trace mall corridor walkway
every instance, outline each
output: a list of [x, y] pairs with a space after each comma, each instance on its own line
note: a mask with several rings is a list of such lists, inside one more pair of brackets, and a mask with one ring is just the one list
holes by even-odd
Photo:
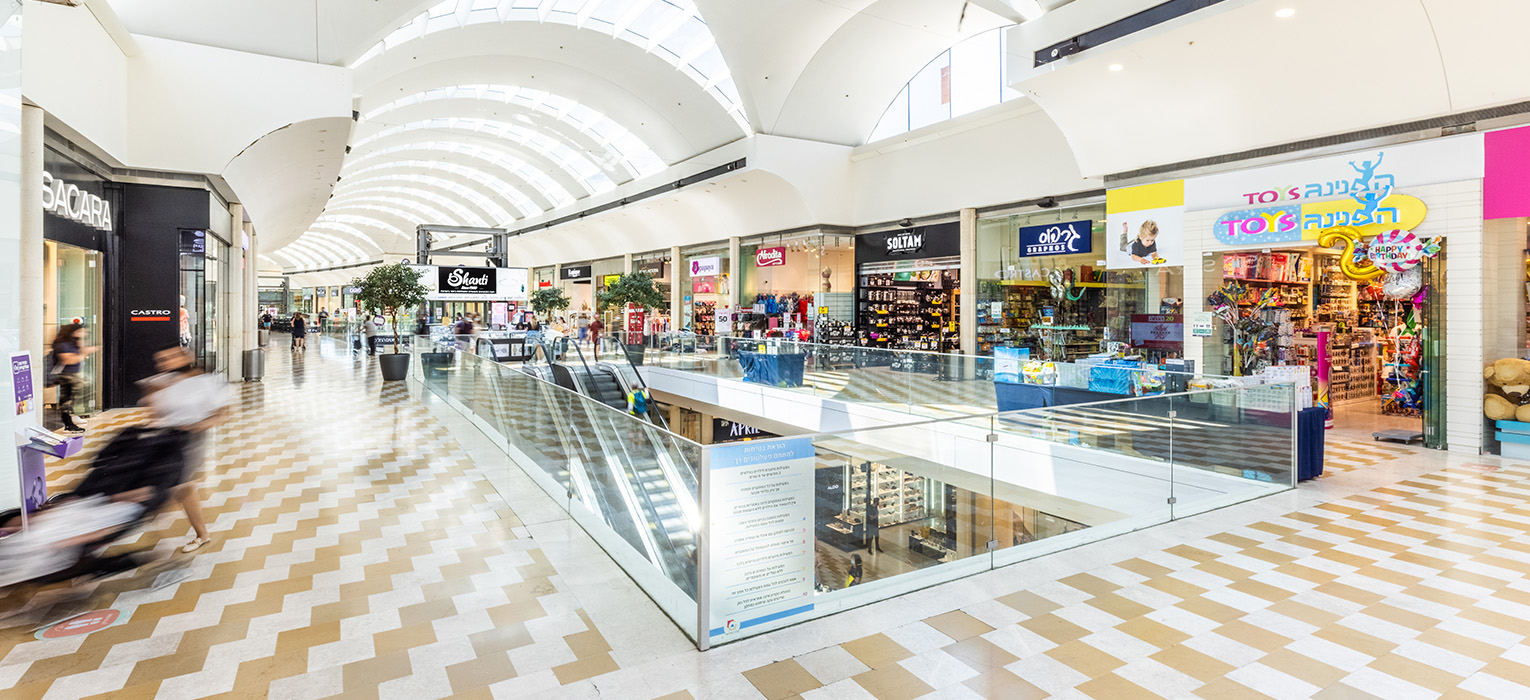
[[[464, 420], [409, 385], [381, 383], [375, 360], [351, 354], [327, 339], [297, 357], [276, 339], [264, 383], [243, 385], [237, 414], [219, 433], [203, 491], [215, 543], [193, 555], [172, 553], [187, 537], [181, 514], [163, 513], [134, 546], [153, 549], [157, 564], [92, 586], [0, 599], [0, 698], [22, 700], [72, 698], [559, 698], [809, 700], [932, 698], [1519, 698], [1530, 698], [1530, 487], [1528, 466], [1341, 439], [1330, 444], [1330, 475], [1292, 492], [1022, 563], [699, 654], [571, 523]], [[76, 611], [118, 612], [113, 625], [69, 637], [46, 625]], [[140, 415], [120, 410], [91, 422], [91, 446]], [[52, 472], [53, 489], [65, 488], [79, 473], [68, 464]]]

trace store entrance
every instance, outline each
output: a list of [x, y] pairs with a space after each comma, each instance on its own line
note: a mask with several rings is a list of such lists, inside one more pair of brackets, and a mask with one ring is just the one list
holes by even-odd
[[[1314, 404], [1331, 407], [1331, 435], [1350, 439], [1411, 441], [1426, 439], [1425, 424], [1445, 407], [1428, 398], [1430, 377], [1442, 378], [1439, 359], [1426, 351], [1426, 346], [1443, 346], [1442, 326], [1435, 322], [1443, 308], [1444, 255], [1426, 260], [1411, 271], [1359, 281], [1346, 274], [1340, 250], [1316, 248], [1302, 249], [1223, 253], [1221, 298], [1237, 305], [1239, 322], [1223, 325], [1221, 339], [1223, 368], [1228, 375], [1249, 376], [1279, 372], [1280, 365], [1308, 367]], [[1226, 320], [1231, 312], [1213, 293], [1210, 308]], [[1443, 436], [1430, 435], [1425, 445], [1442, 440]]]

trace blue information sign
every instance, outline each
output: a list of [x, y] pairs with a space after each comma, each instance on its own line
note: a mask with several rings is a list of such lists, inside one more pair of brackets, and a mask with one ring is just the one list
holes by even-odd
[[1064, 255], [1092, 252], [1092, 220], [1079, 220], [1077, 221], [1022, 227], [1018, 229], [1018, 257], [1030, 257]]

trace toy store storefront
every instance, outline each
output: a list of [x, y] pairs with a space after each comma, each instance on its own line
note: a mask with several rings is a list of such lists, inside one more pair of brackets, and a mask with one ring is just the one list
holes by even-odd
[[[1292, 378], [1310, 384], [1312, 404], [1329, 408], [1330, 426], [1346, 437], [1446, 447], [1446, 323], [1447, 239], [1458, 238], [1470, 246], [1461, 250], [1472, 257], [1483, 232], [1481, 217], [1463, 214], [1480, 199], [1483, 176], [1481, 134], [1462, 139], [1439, 139], [1185, 180], [1186, 226], [1204, 258], [1198, 308], [1192, 323], [1207, 372], [1248, 377]], [[1466, 260], [1462, 275], [1484, 261]]]
[[[1158, 365], [1183, 355], [1181, 327], [1183, 272], [1179, 235], [1153, 223], [1150, 243], [1137, 240], [1136, 234], [1116, 236], [1121, 227], [1108, 225], [1104, 202], [1082, 206], [984, 217], [977, 222], [976, 281], [977, 355], [995, 355], [995, 348], [1018, 350], [1022, 356], [1052, 362], [1076, 362], [1103, 355], [1135, 357]], [[1133, 255], [1134, 245], [1143, 254]]]

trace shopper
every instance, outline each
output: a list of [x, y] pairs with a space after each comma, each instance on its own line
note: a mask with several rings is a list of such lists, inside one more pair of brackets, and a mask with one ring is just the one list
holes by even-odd
[[852, 554], [851, 558], [851, 562], [845, 584], [845, 589], [863, 582], [863, 565], [862, 560], [859, 554]]
[[627, 395], [629, 414], [637, 417], [641, 420], [648, 420], [648, 416], [651, 400], [647, 388], [636, 388]]
[[51, 346], [49, 378], [58, 384], [57, 405], [65, 433], [77, 434], [83, 432], [83, 421], [75, 418], [75, 403], [86, 394], [88, 387], [81, 371], [83, 359], [99, 349], [84, 345], [87, 329], [83, 323], [71, 323], [62, 326], [56, 334]]
[[322, 310], [318, 314], [318, 324], [317, 328], [320, 333], [324, 332], [326, 330], [329, 317], [327, 310]]
[[588, 334], [588, 327], [590, 324], [590, 320], [586, 315], [577, 315], [575, 324], [577, 328], [578, 336], [578, 341], [582, 344], [587, 340]]
[[590, 321], [588, 328], [588, 334], [594, 357], [598, 358], [600, 347], [600, 337], [605, 326], [598, 316]]
[[378, 334], [377, 315], [375, 312], [369, 312], [364, 315], [361, 323], [368, 356], [376, 355], [376, 343]]
[[306, 350], [306, 344], [307, 324], [303, 312], [296, 312], [293, 317], [292, 326], [292, 348], [295, 350], [302, 349]]
[[200, 503], [198, 480], [206, 455], [206, 432], [225, 421], [232, 401], [232, 392], [227, 382], [219, 376], [204, 373], [195, 366], [193, 354], [182, 348], [170, 348], [154, 354], [158, 374], [139, 382], [145, 393], [142, 402], [151, 412], [151, 423], [154, 427], [176, 429], [186, 433], [183, 473], [179, 484], [172, 493], [172, 498], [183, 507], [193, 531], [193, 538], [181, 548], [182, 552], [190, 553], [208, 544], [210, 540]]
[[866, 547], [868, 553], [872, 553], [873, 545], [878, 553], [883, 551], [880, 543], [879, 532], [879, 521], [880, 498], [874, 498], [869, 501], [866, 511], [865, 531]]
[[272, 314], [267, 310], [260, 318], [261, 328], [265, 329], [269, 331], [274, 320]]

